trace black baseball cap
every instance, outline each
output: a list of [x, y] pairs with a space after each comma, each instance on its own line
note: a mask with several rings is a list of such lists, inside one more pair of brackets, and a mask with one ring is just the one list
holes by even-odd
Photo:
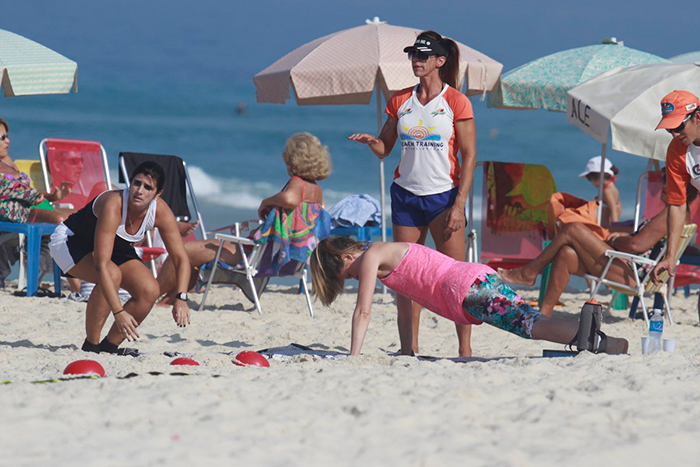
[[404, 48], [404, 52], [407, 53], [412, 51], [417, 52], [422, 52], [428, 54], [441, 56], [445, 57], [449, 56], [446, 50], [439, 42], [429, 38], [419, 35], [416, 39], [415, 43], [411, 46]]

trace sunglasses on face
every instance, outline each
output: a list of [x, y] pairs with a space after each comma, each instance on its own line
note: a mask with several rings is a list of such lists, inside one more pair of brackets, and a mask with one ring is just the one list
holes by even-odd
[[4, 135], [0, 135], [0, 141], [4, 142], [5, 141], [9, 140], [9, 135], [7, 134], [2, 134]]
[[679, 133], [684, 129], [686, 125], [690, 120], [696, 112], [697, 111], [694, 111], [686, 116], [686, 117], [679, 126], [673, 129], [667, 129], [667, 132], [671, 134], [678, 133]]
[[408, 59], [412, 61], [413, 60], [422, 61], [420, 62], [427, 61], [431, 56], [435, 56], [437, 54], [430, 54], [425, 52], [417, 51], [412, 51], [408, 52]]

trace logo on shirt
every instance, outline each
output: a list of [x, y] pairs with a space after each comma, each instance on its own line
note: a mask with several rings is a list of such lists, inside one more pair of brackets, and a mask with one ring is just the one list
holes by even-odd
[[406, 132], [404, 139], [419, 141], [438, 141], [441, 139], [439, 134], [431, 134], [431, 131], [437, 127], [435, 126], [431, 127], [427, 127], [423, 126], [422, 119], [420, 119], [417, 126], [411, 127], [411, 128], [403, 126], [404, 131]]
[[697, 164], [692, 167], [693, 176], [694, 175], [696, 177], [700, 176], [700, 164]]
[[413, 109], [409, 108], [403, 111], [398, 113], [398, 117], [400, 118], [411, 113]]
[[432, 112], [431, 115], [432, 116], [434, 117], [440, 115], [445, 115], [445, 109], [441, 108], [437, 110]]

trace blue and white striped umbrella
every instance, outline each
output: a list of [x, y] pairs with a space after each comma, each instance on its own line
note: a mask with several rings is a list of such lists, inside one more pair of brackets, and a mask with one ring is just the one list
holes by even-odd
[[5, 30], [0, 30], [0, 82], [6, 96], [57, 94], [77, 92], [77, 63], [57, 53], [50, 49], [24, 37]]
[[580, 84], [609, 70], [622, 66], [638, 65], [668, 62], [665, 58], [613, 43], [588, 46], [558, 52], [532, 61], [502, 75], [495, 91], [489, 94], [487, 107], [498, 108], [529, 109], [543, 109], [562, 112], [566, 110], [566, 93]]

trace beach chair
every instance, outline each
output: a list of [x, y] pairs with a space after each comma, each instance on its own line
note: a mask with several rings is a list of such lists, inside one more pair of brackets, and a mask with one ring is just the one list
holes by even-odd
[[[25, 224], [18, 224], [6, 222], [0, 222], [0, 232], [15, 233], [19, 235], [19, 262], [18, 291], [27, 287], [27, 296], [36, 296], [38, 285], [41, 280], [40, 262], [42, 237], [51, 235], [56, 226], [52, 224], [31, 223]], [[18, 169], [29, 175], [32, 187], [38, 190], [45, 191], [40, 161], [24, 160], [15, 160]], [[60, 294], [60, 271], [53, 262], [55, 292]], [[25, 266], [24, 247], [25, 242], [27, 246], [26, 268]]]
[[[220, 232], [215, 234], [215, 239], [219, 241], [219, 247], [211, 269], [208, 273], [206, 289], [199, 307], [199, 311], [203, 310], [213, 282], [228, 282], [225, 276], [232, 274], [244, 275], [248, 283], [253, 296], [253, 300], [258, 314], [263, 315], [259, 297], [261, 292], [260, 287], [265, 285], [270, 277], [294, 276], [301, 279], [301, 286], [305, 295], [308, 309], [311, 317], [315, 317], [307, 283], [307, 277], [306, 262], [291, 260], [285, 264], [279, 272], [275, 273], [272, 266], [272, 261], [274, 246], [274, 242], [262, 243], [256, 243], [246, 235], [260, 225], [260, 221], [249, 221], [241, 223], [234, 223], [231, 233], [224, 233]], [[235, 244], [237, 249], [242, 253], [243, 261], [243, 269], [230, 268], [223, 274], [217, 274], [221, 265], [219, 261], [224, 242], [230, 242]]]
[[203, 239], [207, 239], [207, 234], [188, 171], [186, 162], [177, 156], [128, 152], [119, 152], [119, 181], [128, 185], [130, 181], [130, 175], [137, 166], [143, 162], [152, 161], [162, 166], [166, 174], [166, 178], [162, 197], [171, 209], [178, 221], [190, 222], [192, 218], [188, 204], [188, 194], [196, 215], [196, 219], [199, 223], [199, 228]]
[[110, 189], [112, 185], [105, 150], [99, 142], [75, 140], [55, 139], [43, 139], [39, 146], [40, 157], [44, 179], [44, 183], [48, 191], [64, 182], [71, 182], [72, 192], [60, 201], [74, 209], [81, 209], [101, 193]]
[[[482, 216], [480, 235], [472, 228], [468, 235], [467, 251], [468, 261], [485, 263], [495, 269], [499, 267], [510, 269], [520, 267], [530, 262], [541, 253], [546, 236], [549, 219], [548, 206], [552, 194], [556, 192], [556, 185], [549, 169], [543, 165], [497, 162], [485, 162], [477, 164], [483, 171], [482, 196], [481, 208]], [[474, 196], [472, 187], [469, 194], [469, 219], [471, 223], [474, 218]]]
[[[642, 306], [644, 318], [648, 327], [649, 321], [648, 314], [644, 299], [645, 294], [660, 293], [663, 297], [669, 321], [673, 326], [673, 321], [668, 296], [669, 286], [668, 282], [669, 276], [667, 272], [662, 273], [658, 284], [654, 284], [651, 280], [651, 272], [656, 264], [663, 258], [666, 251], [666, 243], [653, 258], [611, 250], [607, 250], [605, 254], [609, 259], [603, 271], [599, 277], [588, 274], [584, 276], [594, 282], [590, 298], [595, 298], [601, 284], [605, 285], [613, 291], [613, 295], [607, 309], [608, 311], [620, 292], [637, 297]], [[615, 259], [619, 259], [628, 263], [634, 273], [635, 283], [633, 287], [607, 279], [606, 276], [610, 267]], [[678, 246], [674, 256], [677, 265], [684, 251], [696, 234], [697, 224], [686, 224], [683, 228]]]

